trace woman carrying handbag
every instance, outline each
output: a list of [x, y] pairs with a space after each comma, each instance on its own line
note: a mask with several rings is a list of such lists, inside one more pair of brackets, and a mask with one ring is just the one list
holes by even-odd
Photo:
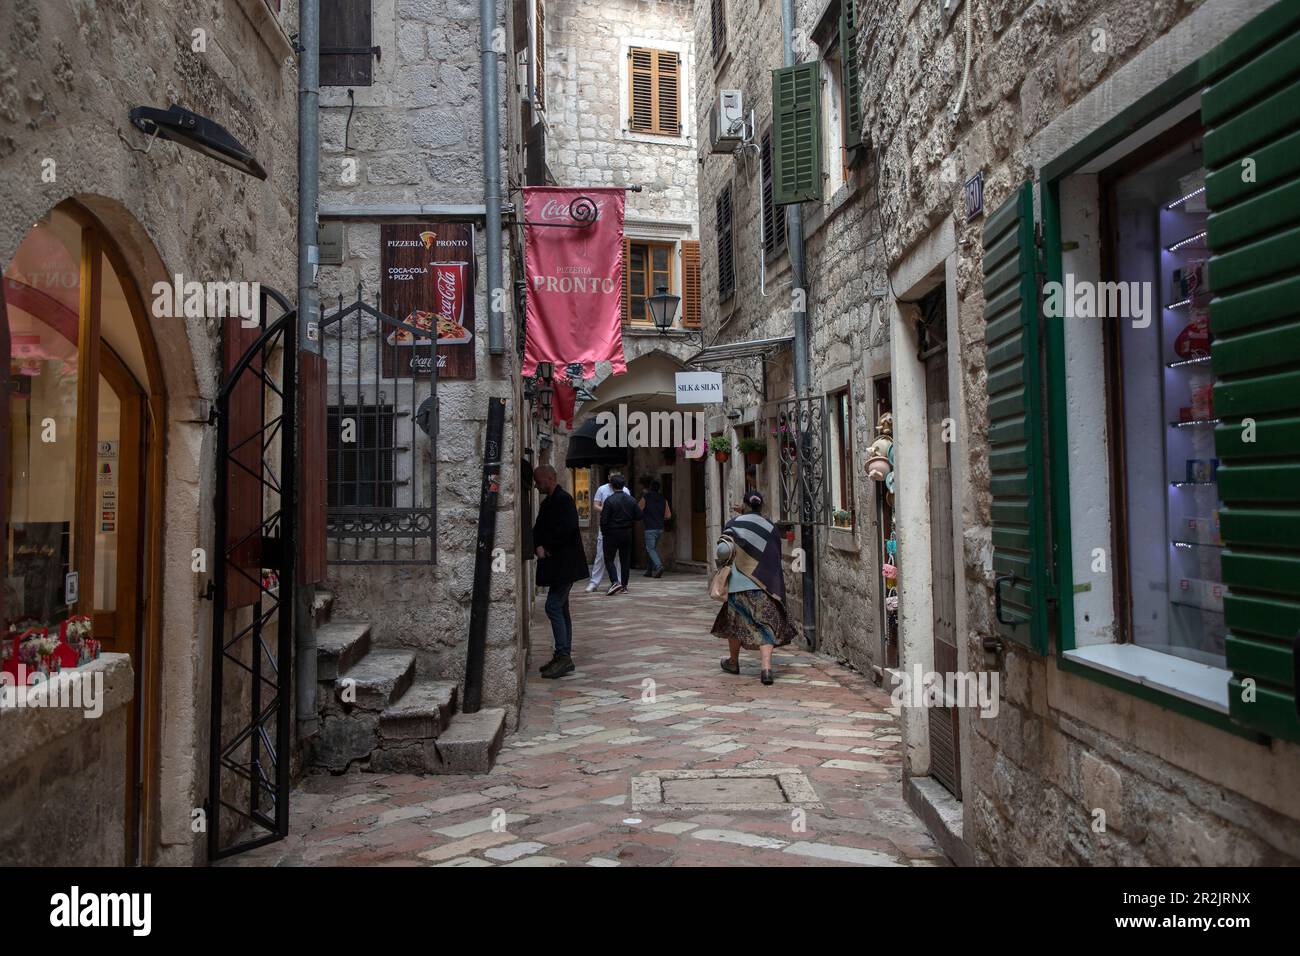
[[723, 603], [711, 632], [729, 642], [730, 656], [721, 660], [720, 665], [727, 673], [740, 674], [739, 651], [742, 646], [750, 650], [758, 649], [761, 656], [760, 679], [764, 685], [774, 684], [771, 661], [773, 648], [791, 643], [797, 633], [786, 614], [784, 576], [781, 560], [781, 540], [774, 525], [761, 514], [764, 499], [757, 491], [749, 491], [745, 500], [747, 511], [727, 523], [717, 544], [717, 559], [720, 566], [710, 582], [710, 595]]

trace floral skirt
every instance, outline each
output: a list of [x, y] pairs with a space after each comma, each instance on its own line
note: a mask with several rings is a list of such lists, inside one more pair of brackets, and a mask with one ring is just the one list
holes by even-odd
[[747, 649], [754, 650], [764, 644], [775, 646], [784, 646], [792, 642], [797, 633], [787, 617], [784, 605], [761, 590], [748, 590], [730, 594], [717, 615], [711, 633], [723, 639], [734, 639]]

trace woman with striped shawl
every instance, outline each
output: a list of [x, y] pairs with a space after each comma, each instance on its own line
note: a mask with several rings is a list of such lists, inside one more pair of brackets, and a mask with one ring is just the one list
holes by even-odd
[[789, 644], [796, 633], [786, 614], [784, 578], [781, 557], [781, 540], [774, 525], [761, 514], [764, 499], [757, 491], [749, 490], [745, 499], [746, 511], [726, 524], [717, 545], [717, 558], [720, 565], [730, 564], [729, 594], [713, 625], [712, 633], [729, 641], [730, 656], [721, 660], [722, 670], [739, 675], [739, 653], [742, 646], [750, 650], [759, 649], [761, 657], [761, 682], [766, 685], [772, 685], [772, 648]]

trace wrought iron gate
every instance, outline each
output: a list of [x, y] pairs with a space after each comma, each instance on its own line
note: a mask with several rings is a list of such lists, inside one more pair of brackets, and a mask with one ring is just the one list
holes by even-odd
[[326, 523], [329, 562], [336, 564], [380, 565], [436, 563], [437, 440], [438, 436], [436, 318], [431, 316], [428, 329], [397, 320], [363, 301], [360, 285], [355, 302], [345, 308], [340, 294], [336, 311], [322, 319], [321, 330], [324, 354], [329, 366], [327, 424], [328, 505]]
[[829, 520], [829, 497], [826, 492], [825, 456], [827, 433], [824, 396], [784, 400], [777, 405], [774, 421], [779, 453], [780, 504], [779, 521], [784, 524], [825, 525]]
[[[227, 319], [222, 341], [231, 362], [214, 406], [219, 454], [216, 489], [216, 552], [210, 596], [213, 601], [210, 758], [207, 818], [209, 858], [214, 860], [278, 840], [287, 834], [292, 709], [291, 704], [295, 554], [295, 399], [297, 375], [297, 315], [283, 295], [263, 285], [259, 301], [261, 326], [242, 331], [236, 319]], [[271, 321], [268, 308], [272, 301], [280, 308], [280, 316]], [[231, 348], [251, 338], [251, 343], [241, 355]]]

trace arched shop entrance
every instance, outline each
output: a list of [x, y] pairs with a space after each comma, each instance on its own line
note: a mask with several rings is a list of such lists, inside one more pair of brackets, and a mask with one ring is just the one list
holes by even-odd
[[161, 368], [142, 299], [116, 244], [102, 224], [81, 205], [65, 201], [32, 227], [3, 272], [10, 366], [3, 403], [4, 517], [0, 606], [7, 625], [6, 653], [12, 653], [13, 636], [33, 628], [47, 628], [53, 637], [69, 619], [90, 618], [92, 634], [106, 652], [130, 655], [135, 683], [124, 751], [125, 861], [133, 864], [140, 856], [141, 809], [149, 806], [157, 724], [160, 599], [159, 586], [165, 402]]

